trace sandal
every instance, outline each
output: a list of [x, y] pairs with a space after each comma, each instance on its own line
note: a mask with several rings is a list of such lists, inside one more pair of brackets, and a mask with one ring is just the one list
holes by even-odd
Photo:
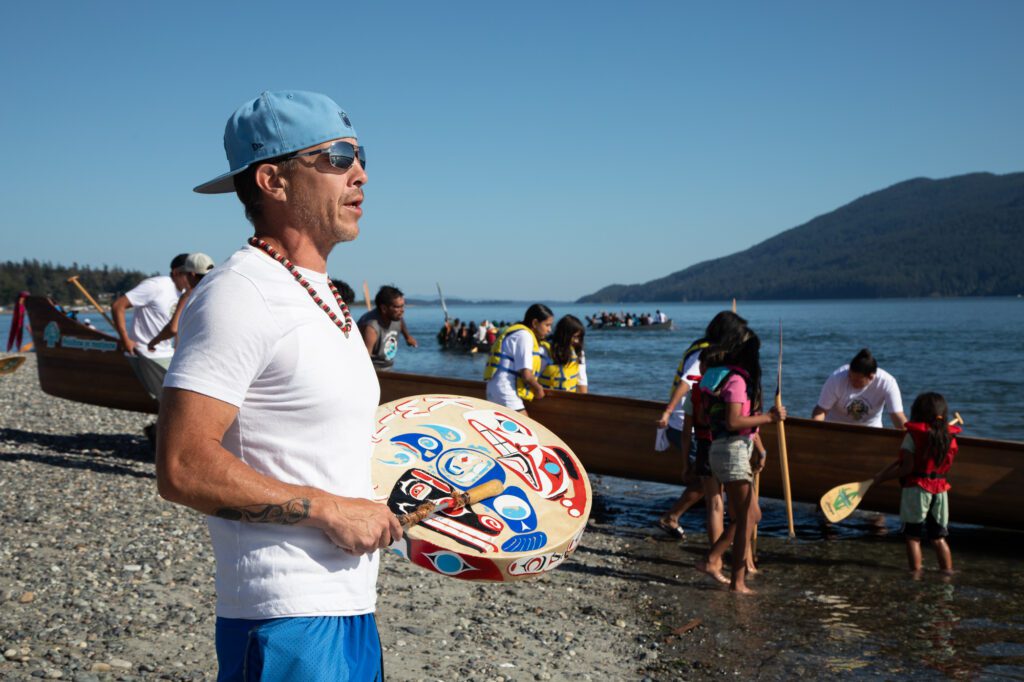
[[659, 519], [658, 526], [668, 535], [676, 539], [681, 540], [685, 538], [685, 530], [680, 526], [678, 524], [674, 526], [668, 523], [663, 519]]

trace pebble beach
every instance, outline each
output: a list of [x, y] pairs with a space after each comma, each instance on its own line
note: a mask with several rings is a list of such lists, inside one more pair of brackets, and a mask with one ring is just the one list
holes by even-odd
[[[893, 539], [807, 543], [765, 537], [760, 544], [762, 571], [751, 583], [759, 593], [748, 598], [730, 594], [692, 568], [705, 543], [702, 535], [678, 542], [651, 529], [615, 526], [597, 496], [595, 513], [576, 553], [558, 569], [535, 580], [510, 584], [469, 583], [429, 573], [388, 554], [382, 558], [377, 617], [384, 649], [386, 675], [389, 680], [666, 680], [737, 676], [775, 679], [809, 675], [883, 675], [926, 679], [1002, 668], [1020, 672], [1024, 645], [1024, 610], [1019, 551], [989, 560], [983, 575], [966, 584], [929, 574], [919, 583], [906, 578], [900, 544]], [[0, 378], [0, 679], [133, 680], [214, 680], [214, 562], [202, 516], [159, 499], [152, 454], [142, 430], [154, 417], [86, 405], [47, 396], [39, 387], [33, 355], [23, 367]], [[928, 636], [908, 647], [899, 625], [909, 632], [927, 631]], [[870, 597], [888, 589], [887, 600]]]

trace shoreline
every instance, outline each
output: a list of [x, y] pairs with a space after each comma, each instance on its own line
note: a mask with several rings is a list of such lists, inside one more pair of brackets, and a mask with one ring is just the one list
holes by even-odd
[[[388, 680], [655, 680], [700, 679], [730, 675], [770, 679], [855, 673], [894, 677], [975, 676], [999, 664], [1024, 677], [1024, 641], [1024, 571], [1018, 534], [999, 549], [953, 543], [954, 558], [962, 572], [949, 581], [938, 577], [928, 556], [926, 579], [916, 583], [906, 576], [901, 542], [894, 537], [815, 542], [766, 537], [759, 540], [762, 573], [751, 582], [760, 593], [749, 598], [730, 594], [692, 568], [704, 547], [704, 536], [693, 532], [682, 544], [651, 528], [623, 527], [592, 519], [576, 553], [559, 568], [534, 580], [502, 584], [469, 583], [426, 572], [389, 554], [382, 557], [377, 617]], [[53, 399], [39, 391], [34, 356], [18, 371], [0, 378], [0, 675], [7, 679], [127, 680], [132, 679], [199, 680], [215, 677], [213, 557], [202, 516], [157, 497], [152, 458], [141, 430], [153, 417]]]

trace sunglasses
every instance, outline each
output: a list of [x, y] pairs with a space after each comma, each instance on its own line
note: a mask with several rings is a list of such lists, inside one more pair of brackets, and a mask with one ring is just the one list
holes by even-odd
[[357, 156], [362, 168], [366, 170], [366, 159], [365, 148], [346, 141], [338, 141], [333, 143], [327, 148], [289, 155], [284, 159], [328, 154], [331, 165], [342, 170], [347, 170], [352, 166]]

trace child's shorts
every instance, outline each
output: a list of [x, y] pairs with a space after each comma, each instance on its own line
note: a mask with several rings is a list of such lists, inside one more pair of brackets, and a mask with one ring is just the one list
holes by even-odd
[[714, 440], [711, 445], [709, 455], [711, 469], [715, 477], [722, 483], [741, 481], [753, 482], [753, 475], [750, 461], [753, 447], [753, 443], [749, 436], [731, 436], [724, 439]]
[[930, 493], [915, 485], [901, 490], [900, 516], [903, 526], [904, 535], [909, 538], [918, 538], [932, 540], [948, 537], [948, 493]]
[[709, 478], [714, 476], [710, 466], [709, 456], [709, 452], [711, 444], [711, 440], [700, 439], [696, 439], [696, 446], [695, 469], [696, 475], [701, 478]]

